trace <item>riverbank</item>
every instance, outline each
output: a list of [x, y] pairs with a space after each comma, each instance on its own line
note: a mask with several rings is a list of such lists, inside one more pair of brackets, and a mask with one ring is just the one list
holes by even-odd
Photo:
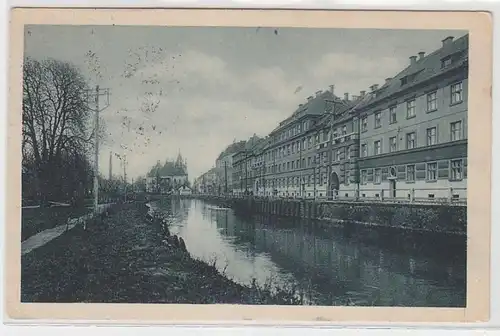
[[190, 303], [194, 304], [213, 303], [254, 304], [301, 304], [301, 299], [296, 297], [293, 289], [279, 290], [272, 295], [268, 288], [240, 285], [229, 279], [214, 266], [193, 258], [186, 252], [181, 249], [170, 247], [166, 242], [165, 234], [160, 224], [154, 221], [150, 222], [145, 219], [146, 209], [144, 203], [116, 204], [109, 217], [97, 219], [89, 223], [86, 230], [79, 226], [22, 257], [21, 266], [21, 302], [81, 302], [104, 303]]
[[356, 227], [363, 227], [375, 229], [391, 229], [401, 231], [466, 237], [467, 231], [467, 207], [444, 204], [420, 204], [406, 203], [362, 202], [326, 201], [295, 199], [279, 199], [260, 197], [235, 198], [201, 195], [193, 195], [192, 198], [198, 198], [219, 205], [232, 208], [237, 212], [244, 215], [261, 214], [326, 221], [341, 225], [350, 230]]

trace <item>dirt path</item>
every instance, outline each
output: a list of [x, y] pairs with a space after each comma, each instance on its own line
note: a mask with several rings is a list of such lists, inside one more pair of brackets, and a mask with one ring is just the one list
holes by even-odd
[[[85, 215], [78, 218], [69, 219], [67, 224], [60, 225], [54, 228], [45, 230], [28, 238], [21, 243], [21, 255], [24, 255], [46, 244], [52, 240], [58, 237], [65, 232], [71, 230], [77, 225], [92, 218], [94, 214], [90, 213], [90, 214]], [[104, 204], [100, 206], [100, 211], [104, 210], [110, 206], [110, 204]]]

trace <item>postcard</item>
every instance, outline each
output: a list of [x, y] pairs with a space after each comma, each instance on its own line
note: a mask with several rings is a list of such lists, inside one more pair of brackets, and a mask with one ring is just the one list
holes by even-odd
[[492, 22], [490, 14], [477, 12], [329, 11], [285, 10], [16, 8], [11, 11], [8, 136], [8, 193], [6, 235], [6, 302], [9, 321], [76, 321], [185, 324], [202, 323], [303, 324], [417, 322], [480, 322], [489, 318], [489, 297], [492, 82]]

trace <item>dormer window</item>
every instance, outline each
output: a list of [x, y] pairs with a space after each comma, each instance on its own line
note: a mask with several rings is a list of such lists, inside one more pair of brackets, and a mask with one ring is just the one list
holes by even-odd
[[404, 77], [402, 78], [401, 79], [401, 84], [402, 86], [407, 84], [408, 82], [408, 77]]
[[444, 68], [450, 66], [452, 63], [452, 57], [450, 56], [447, 57], [442, 59], [441, 62], [441, 68]]

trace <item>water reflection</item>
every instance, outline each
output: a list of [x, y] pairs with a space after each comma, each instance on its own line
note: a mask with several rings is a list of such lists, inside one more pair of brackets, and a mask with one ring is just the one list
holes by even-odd
[[340, 229], [324, 224], [302, 220], [279, 219], [262, 216], [250, 218], [239, 217], [231, 210], [221, 210], [201, 201], [176, 199], [162, 202], [159, 206], [169, 215], [171, 232], [183, 237], [191, 254], [208, 262], [215, 262], [219, 269], [225, 269], [226, 274], [237, 282], [249, 284], [254, 277], [260, 285], [269, 280], [282, 285], [294, 283], [305, 289], [314, 303], [324, 305], [341, 304], [397, 306], [465, 306], [465, 261], [460, 258], [440, 258], [424, 248], [409, 250], [391, 249], [392, 241], [386, 243], [374, 232], [376, 244], [367, 243], [356, 236], [347, 237]]

